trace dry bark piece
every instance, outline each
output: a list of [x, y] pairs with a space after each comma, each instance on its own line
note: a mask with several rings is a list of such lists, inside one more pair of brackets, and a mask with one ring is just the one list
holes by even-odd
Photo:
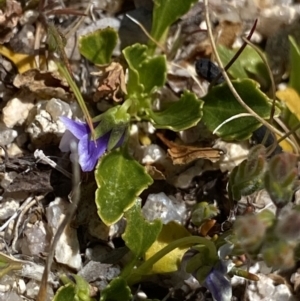
[[62, 79], [59, 75], [54, 72], [46, 72], [33, 69], [22, 74], [18, 74], [15, 78], [13, 83], [15, 87], [27, 89], [31, 92], [35, 94], [39, 99], [45, 99], [58, 98], [65, 101], [70, 102], [70, 99], [72, 99], [72, 96], [69, 91], [69, 88], [65, 80]]
[[127, 94], [125, 82], [125, 77], [123, 67], [119, 63], [113, 62], [107, 66], [103, 70], [92, 74], [100, 76], [99, 81], [99, 85], [97, 89], [98, 91], [94, 96], [94, 101], [97, 102], [104, 98], [112, 98], [115, 102], [119, 102], [123, 99], [117, 97], [117, 94], [121, 92], [122, 93]]
[[182, 165], [183, 164], [187, 164], [195, 160], [200, 159], [205, 159], [209, 160], [214, 163], [218, 161], [223, 153], [223, 151], [219, 149], [208, 147], [201, 147], [185, 145], [181, 145], [168, 140], [161, 133], [157, 133], [157, 135], [162, 142], [169, 148], [168, 152], [174, 164]]

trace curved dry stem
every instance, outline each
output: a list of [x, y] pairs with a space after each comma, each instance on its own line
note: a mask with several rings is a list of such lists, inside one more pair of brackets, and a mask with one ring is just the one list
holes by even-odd
[[272, 125], [273, 118], [275, 113], [276, 97], [276, 87], [274, 77], [268, 62], [265, 56], [260, 49], [256, 46], [250, 41], [246, 38], [242, 37], [243, 41], [253, 48], [261, 58], [263, 61], [266, 67], [271, 81], [272, 93], [272, 108], [270, 114], [270, 122]]
[[252, 114], [248, 113], [242, 113], [232, 116], [224, 121], [219, 125], [217, 126], [213, 132], [213, 134], [214, 134], [223, 126], [227, 123], [233, 120], [243, 117], [253, 117]]
[[[298, 143], [296, 139], [293, 134], [294, 134], [296, 130], [300, 127], [300, 123], [293, 128], [294, 129], [289, 130], [287, 126], [279, 119], [278, 118], [274, 118], [275, 122], [284, 130], [285, 134], [281, 135], [277, 142], [279, 143], [284, 140], [286, 139], [293, 147], [294, 149], [294, 144], [297, 149], [297, 153], [298, 155], [300, 151]], [[289, 137], [291, 138], [288, 138]]]
[[159, 48], [164, 52], [162, 53], [166, 53], [166, 51], [164, 47], [154, 39], [142, 24], [138, 21], [129, 15], [127, 13], [126, 16], [127, 17], [133, 22], [138, 25], [147, 37]]
[[[266, 121], [248, 106], [245, 103], [235, 89], [230, 79], [225, 70], [219, 55], [217, 51], [216, 45], [214, 40], [212, 30], [209, 13], [208, 4], [208, 0], [204, 0], [205, 16], [209, 38], [211, 43], [212, 48], [218, 64], [222, 72], [222, 74], [224, 78], [227, 83], [229, 88], [236, 99], [242, 107], [268, 129], [274, 136], [274, 132], [278, 134], [279, 136], [283, 136], [283, 134], [277, 129]], [[298, 153], [297, 147], [293, 144], [294, 150]]]
[[[71, 220], [76, 210], [80, 197], [80, 171], [78, 163], [73, 163], [73, 184], [72, 195], [70, 196], [71, 202], [70, 209], [64, 217], [57, 230], [53, 238], [47, 259], [44, 271], [42, 278], [40, 287], [37, 298], [37, 301], [45, 301], [47, 298], [47, 288], [48, 276], [50, 272], [55, 252], [55, 249], [60, 237], [64, 230]], [[74, 158], [74, 162], [78, 162], [78, 153], [76, 158]], [[71, 147], [74, 148], [74, 147], [71, 143]], [[77, 150], [77, 145], [76, 148]]]
[[[244, 43], [242, 45], [235, 54], [230, 60], [224, 68], [225, 71], [227, 71], [234, 63], [241, 54], [246, 47], [247, 46], [247, 42], [244, 41]], [[246, 38], [246, 39], [248, 42], [251, 38], [256, 28], [257, 23], [257, 19], [256, 19], [251, 29], [251, 30]], [[222, 76], [222, 72], [219, 72], [219, 73], [214, 79], [211, 83], [210, 86], [213, 86], [218, 80]]]

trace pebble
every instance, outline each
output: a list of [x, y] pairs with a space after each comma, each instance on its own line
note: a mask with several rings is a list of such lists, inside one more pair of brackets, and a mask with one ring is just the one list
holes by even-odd
[[220, 169], [222, 172], [231, 171], [238, 165], [248, 157], [249, 151], [249, 147], [247, 142], [237, 142], [231, 143], [219, 140], [215, 143], [214, 148], [218, 148], [224, 150], [224, 155], [220, 157], [219, 164]]
[[[80, 270], [82, 262], [81, 259], [78, 239], [76, 229], [70, 227], [70, 225], [66, 226], [59, 240], [55, 249], [55, 258], [57, 262], [64, 264], [76, 270]], [[70, 209], [71, 204], [64, 200], [60, 198], [56, 198], [53, 202], [52, 201], [46, 210], [46, 215], [48, 223], [51, 228], [53, 233], [55, 234], [61, 222]]]
[[13, 142], [17, 136], [18, 134], [18, 132], [17, 131], [12, 129], [8, 127], [3, 123], [0, 122], [0, 144], [5, 146]]
[[116, 278], [120, 273], [120, 267], [109, 264], [105, 264], [98, 262], [94, 261], [90, 261], [84, 266], [78, 274], [78, 275], [83, 277], [87, 282], [91, 283], [91, 282], [98, 287], [100, 291], [104, 289], [112, 279]]
[[63, 123], [59, 120], [59, 116], [65, 116], [70, 118], [72, 117], [72, 113], [69, 105], [61, 100], [52, 98], [52, 99], [46, 102], [43, 101], [38, 103], [31, 111], [26, 123], [27, 125], [25, 132], [29, 134], [30, 139], [33, 145], [38, 148], [41, 148], [51, 144], [58, 144], [62, 135], [65, 131], [65, 127]]
[[164, 224], [166, 224], [171, 221], [178, 221], [179, 223], [183, 223], [185, 219], [186, 208], [184, 202], [178, 202], [174, 197], [169, 197], [164, 193], [162, 192], [157, 194], [149, 194], [144, 206], [143, 205], [142, 211], [144, 216], [147, 220], [152, 221], [156, 219], [161, 219]]
[[6, 198], [4, 202], [3, 200], [0, 204], [0, 220], [3, 221], [4, 221], [14, 214], [19, 208], [20, 206], [19, 202], [11, 198]]
[[257, 282], [249, 281], [248, 288], [245, 295], [245, 300], [254, 301], [295, 301], [294, 297], [293, 297], [291, 292], [286, 284], [277, 284], [269, 277], [260, 273], [256, 275], [261, 279]]
[[24, 232], [24, 237], [23, 237], [21, 245], [22, 253], [23, 254], [31, 256], [37, 256], [42, 253], [48, 251], [49, 244], [50, 238], [49, 240], [49, 235], [47, 235], [45, 224], [43, 221], [39, 221], [32, 225], [27, 224], [27, 226]]
[[30, 111], [33, 107], [34, 106], [33, 101], [33, 97], [30, 97], [30, 95], [24, 96], [26, 95], [19, 95], [19, 97], [14, 98], [8, 101], [2, 112], [3, 116], [2, 119], [4, 124], [9, 128], [13, 128], [14, 126], [18, 126], [23, 125], [28, 116]]
[[[30, 280], [26, 285], [26, 289], [25, 296], [30, 299], [35, 300], [37, 300], [37, 296], [39, 291], [40, 285], [40, 283], [34, 280]], [[47, 301], [51, 301], [52, 300], [54, 295], [53, 290], [51, 287], [52, 286], [47, 286], [46, 298], [43, 300]]]

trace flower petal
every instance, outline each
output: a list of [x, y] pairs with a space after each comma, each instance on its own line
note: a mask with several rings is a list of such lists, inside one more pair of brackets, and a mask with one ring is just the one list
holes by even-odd
[[101, 137], [96, 140], [96, 146], [94, 141], [90, 139], [90, 135], [86, 135], [81, 138], [78, 145], [79, 163], [83, 171], [89, 171], [93, 170], [98, 160], [104, 153], [106, 151], [109, 138], [109, 133]]
[[214, 301], [230, 301], [232, 296], [232, 291], [231, 284], [228, 278], [221, 272], [214, 268], [212, 270], [206, 278], [205, 283], [206, 288], [211, 292]]
[[66, 130], [62, 137], [59, 145], [59, 149], [63, 152], [69, 152], [70, 150], [70, 145], [72, 140], [78, 142], [78, 139], [68, 130]]
[[80, 140], [83, 136], [90, 133], [90, 130], [87, 124], [82, 122], [78, 122], [64, 116], [61, 116], [60, 119], [68, 130], [78, 139]]

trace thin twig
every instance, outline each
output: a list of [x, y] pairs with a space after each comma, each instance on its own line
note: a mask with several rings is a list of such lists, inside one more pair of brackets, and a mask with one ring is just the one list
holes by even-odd
[[138, 25], [147, 37], [156, 45], [165, 53], [166, 53], [166, 51], [164, 47], [155, 40], [141, 23], [129, 15], [127, 13], [126, 16], [127, 17], [133, 22]]
[[243, 117], [253, 117], [252, 114], [248, 113], [239, 113], [241, 114], [234, 115], [224, 121], [220, 124], [214, 129], [213, 134], [217, 134], [215, 133], [223, 126], [227, 123], [233, 120]]
[[11, 244], [12, 251], [17, 253], [18, 252], [16, 247], [17, 241], [19, 237], [19, 227], [22, 221], [23, 217], [30, 208], [37, 203], [37, 201], [36, 199], [32, 199], [32, 197], [31, 196], [31, 200], [28, 204], [28, 201], [26, 201], [26, 205], [23, 206], [23, 208], [20, 213], [17, 220], [16, 221], [14, 227], [14, 231], [12, 245]]
[[[226, 65], [224, 68], [225, 71], [227, 71], [233, 64], [243, 51], [246, 47], [247, 46], [247, 42], [245, 41], [249, 41], [251, 38], [256, 28], [257, 23], [257, 19], [256, 19], [247, 37], [243, 39], [244, 41], [244, 43], [242, 45], [231, 59]], [[222, 72], [219, 72], [219, 73], [214, 79], [211, 83], [210, 86], [213, 86], [218, 80], [222, 76]]]
[[14, 213], [0, 228], [0, 232], [1, 232], [6, 229], [6, 228], [12, 220], [14, 220], [19, 214], [33, 199], [33, 197], [31, 196], [27, 198], [22, 204], [17, 211], [17, 212]]
[[50, 250], [47, 258], [45, 267], [43, 275], [39, 292], [37, 297], [37, 301], [45, 301], [47, 297], [47, 285], [48, 275], [50, 271], [54, 256], [55, 252], [56, 246], [65, 228], [70, 222], [76, 210], [80, 197], [80, 171], [78, 163], [78, 155], [75, 150], [77, 150], [77, 144], [74, 148], [74, 143], [71, 143], [72, 152], [75, 157], [73, 165], [73, 185], [72, 196], [69, 198], [72, 198], [71, 206], [60, 224], [53, 238]]
[[272, 125], [273, 118], [275, 113], [276, 97], [276, 87], [274, 77], [268, 62], [266, 58], [260, 49], [256, 46], [248, 39], [242, 38], [244, 41], [246, 43], [254, 49], [261, 58], [263, 61], [266, 67], [271, 81], [272, 95], [272, 107], [270, 113], [270, 122]]
[[[204, 0], [205, 16], [209, 38], [211, 43], [212, 48], [218, 64], [222, 72], [222, 74], [227, 84], [233, 95], [241, 106], [255, 118], [261, 123], [269, 129], [271, 133], [276, 133], [280, 136], [282, 136], [282, 133], [274, 127], [267, 122], [248, 106], [245, 103], [237, 92], [230, 80], [230, 79], [225, 70], [219, 55], [217, 51], [216, 45], [214, 40], [210, 20], [208, 5], [208, 0]], [[293, 145], [295, 152], [298, 153], [298, 152], [297, 148]]]

